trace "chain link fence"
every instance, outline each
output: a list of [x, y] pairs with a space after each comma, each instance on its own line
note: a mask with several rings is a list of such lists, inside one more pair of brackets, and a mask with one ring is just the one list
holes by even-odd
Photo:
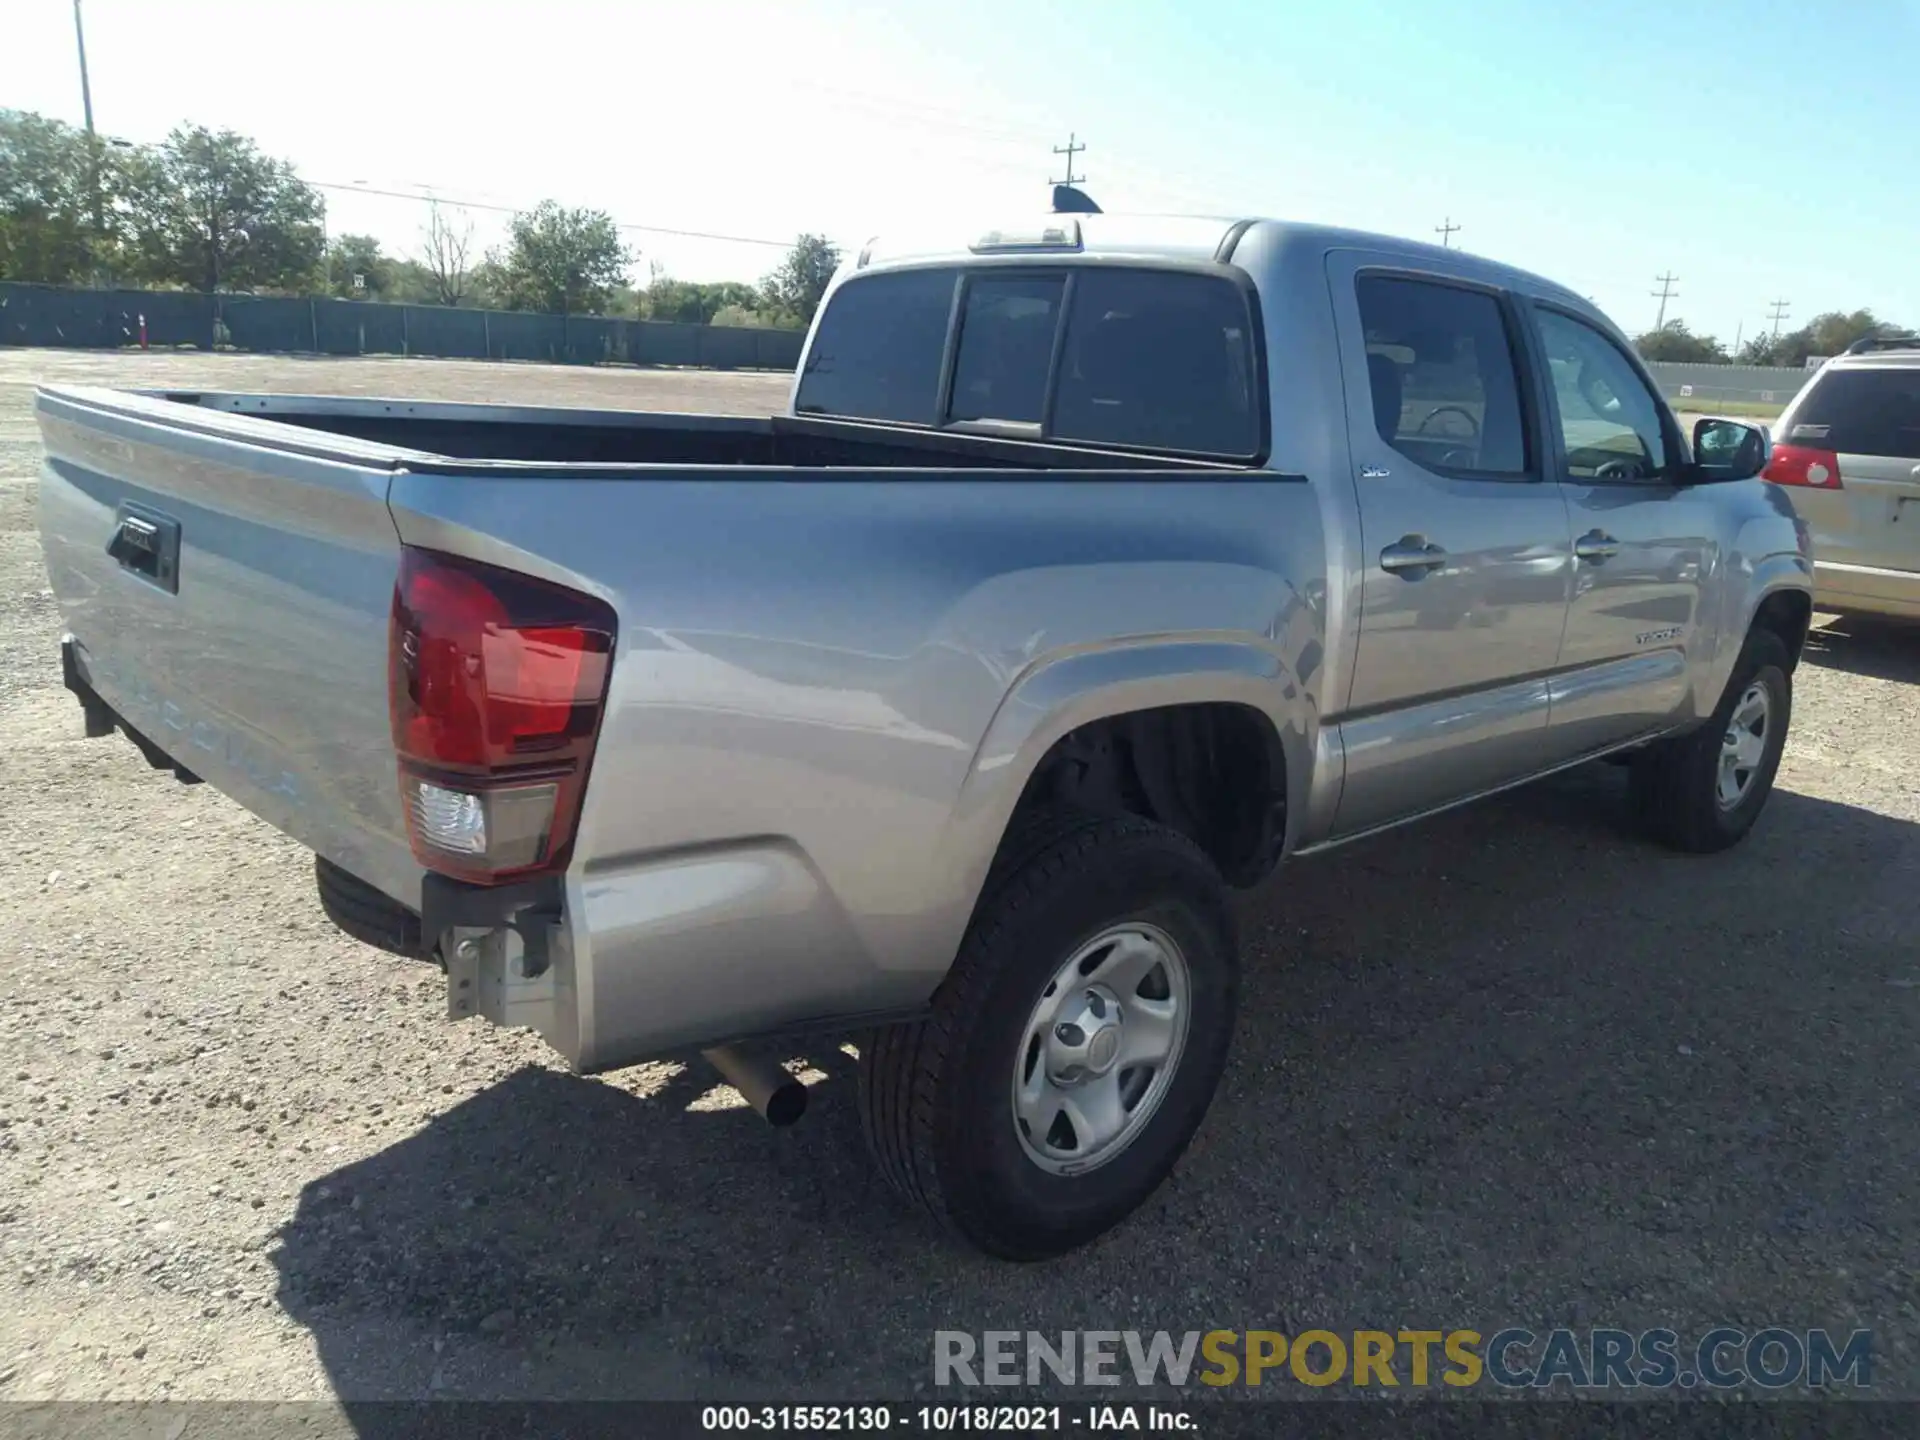
[[379, 355], [789, 371], [796, 367], [805, 335], [798, 330], [715, 326], [356, 301], [133, 290], [89, 290], [0, 282], [0, 344], [65, 348], [190, 348], [346, 356]]
[[1803, 369], [1753, 367], [1699, 363], [1649, 362], [1648, 368], [1670, 402], [1682, 409], [1697, 409], [1726, 403], [1784, 408], [1814, 372]]

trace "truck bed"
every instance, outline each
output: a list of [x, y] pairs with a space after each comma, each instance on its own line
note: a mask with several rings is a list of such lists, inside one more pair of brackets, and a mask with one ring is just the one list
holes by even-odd
[[932, 431], [807, 416], [744, 417], [339, 397], [171, 391], [141, 393], [182, 407], [180, 424], [194, 423], [189, 407], [215, 416], [236, 415], [454, 460], [580, 465], [716, 465], [767, 468], [899, 468], [1143, 469], [1217, 468], [1217, 464], [1027, 440], [1015, 433]]
[[392, 901], [420, 913], [430, 888], [408, 842], [389, 707], [390, 619], [404, 554], [421, 551], [484, 564], [599, 599], [618, 617], [610, 690], [565, 886], [563, 987], [535, 1022], [565, 1056], [588, 1069], [814, 1016], [920, 1003], [950, 959], [993, 842], [956, 852], [1005, 821], [1007, 761], [984, 756], [983, 801], [962, 797], [993, 726], [1022, 735], [1054, 701], [1007, 708], [1009, 689], [1051, 662], [1121, 684], [1149, 647], [1180, 643], [1227, 656], [1248, 695], [1265, 697], [1307, 611], [1282, 577], [1310, 569], [1323, 544], [1311, 489], [1300, 476], [1019, 441], [825, 421], [629, 414], [296, 397], [165, 396], [47, 387], [37, 397], [46, 454], [38, 507], [47, 568], [69, 634], [70, 683], [95, 705], [89, 720], [115, 722]]

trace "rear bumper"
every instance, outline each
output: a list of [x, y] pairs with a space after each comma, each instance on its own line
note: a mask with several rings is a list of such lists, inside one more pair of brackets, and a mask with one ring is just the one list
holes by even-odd
[[1815, 606], [1820, 609], [1920, 619], [1920, 572], [1815, 561]]
[[[811, 868], [785, 845], [749, 844], [730, 849], [651, 859], [571, 881], [561, 875], [490, 888], [425, 874], [418, 913], [335, 864], [317, 867], [323, 907], [345, 934], [393, 953], [441, 962], [448, 972], [449, 1018], [477, 1015], [497, 1025], [532, 1027], [575, 1068], [590, 1072], [714, 1043], [798, 1032], [834, 1031], [921, 1015], [928, 985], [913, 973], [875, 973], [852, 959], [860, 951]], [[152, 766], [196, 785], [201, 779], [127, 719], [91, 682], [84, 646], [68, 635], [60, 648], [63, 681], [82, 707], [88, 737], [124, 732]]]

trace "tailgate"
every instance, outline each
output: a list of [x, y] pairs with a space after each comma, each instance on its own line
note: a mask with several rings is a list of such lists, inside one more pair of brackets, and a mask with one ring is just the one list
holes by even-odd
[[46, 453], [38, 502], [46, 564], [80, 671], [103, 699], [178, 762], [294, 838], [412, 907], [419, 904], [419, 870], [409, 852], [399, 802], [387, 707], [387, 630], [400, 546], [385, 500], [392, 472], [409, 452], [112, 391], [45, 388], [36, 405]]
[[1830, 499], [1816, 536], [1816, 554], [1820, 559], [1893, 570], [1920, 571], [1920, 444], [1914, 445], [1914, 456], [1840, 454], [1842, 489]]

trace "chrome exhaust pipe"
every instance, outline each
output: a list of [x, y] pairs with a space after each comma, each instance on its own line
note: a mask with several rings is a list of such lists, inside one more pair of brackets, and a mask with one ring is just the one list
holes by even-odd
[[771, 1125], [782, 1128], [796, 1123], [806, 1111], [807, 1087], [778, 1063], [764, 1056], [747, 1053], [734, 1046], [723, 1045], [702, 1050], [703, 1056], [724, 1079]]

